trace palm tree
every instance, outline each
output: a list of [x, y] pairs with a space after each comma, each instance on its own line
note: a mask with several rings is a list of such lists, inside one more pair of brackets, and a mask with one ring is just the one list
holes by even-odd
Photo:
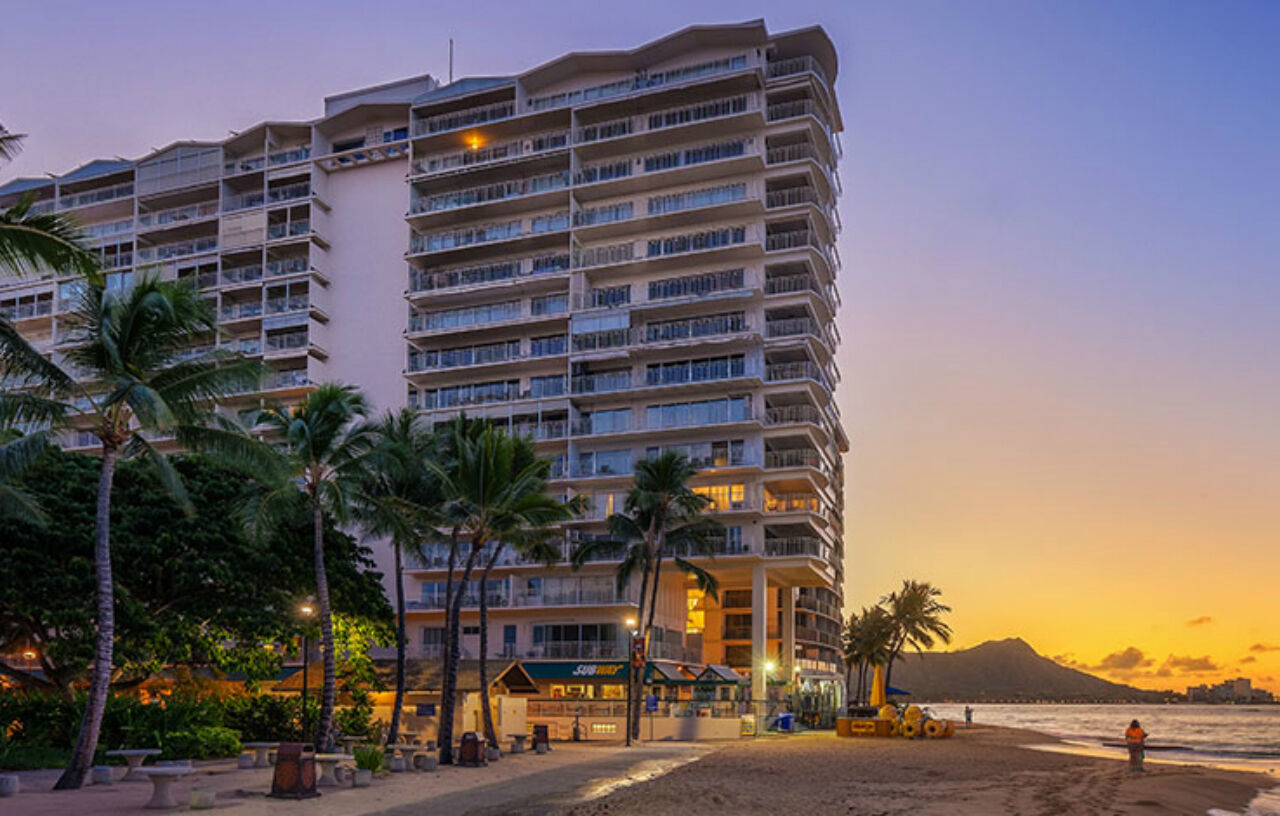
[[333, 622], [324, 551], [324, 530], [326, 513], [341, 525], [350, 522], [361, 487], [367, 483], [367, 462], [376, 440], [370, 428], [360, 421], [368, 414], [364, 396], [352, 386], [324, 383], [293, 408], [270, 407], [256, 414], [253, 419], [277, 443], [278, 459], [275, 467], [262, 480], [265, 487], [246, 507], [252, 524], [261, 535], [288, 523], [301, 502], [311, 513], [313, 528], [313, 552], [323, 667], [321, 707], [316, 728], [315, 745], [325, 751], [332, 749], [332, 727], [336, 693], [336, 673]]
[[937, 641], [947, 644], [951, 642], [952, 628], [941, 618], [952, 609], [937, 600], [941, 593], [940, 589], [927, 582], [904, 580], [901, 589], [882, 598], [895, 629], [886, 668], [886, 686], [890, 685], [893, 665], [907, 646], [913, 647], [919, 652], [934, 646]]
[[259, 367], [243, 358], [214, 351], [192, 355], [192, 350], [216, 329], [211, 307], [191, 288], [143, 275], [128, 292], [107, 292], [100, 282], [89, 282], [84, 288], [78, 305], [65, 321], [71, 331], [63, 354], [67, 367], [45, 357], [9, 325], [0, 326], [0, 363], [13, 390], [0, 394], [0, 416], [35, 429], [66, 428], [91, 434], [100, 446], [101, 462], [95, 526], [94, 560], [97, 590], [97, 639], [88, 699], [72, 758], [55, 788], [79, 788], [93, 760], [112, 673], [114, 625], [114, 600], [110, 546], [110, 506], [114, 472], [121, 458], [140, 457], [153, 463], [165, 485], [181, 503], [187, 500], [177, 471], [147, 437], [172, 435], [183, 448], [220, 447], [230, 452], [248, 441], [214, 413], [214, 400], [258, 383]]
[[[860, 703], [866, 699], [866, 686], [869, 668], [886, 665], [896, 629], [888, 613], [883, 607], [877, 605], [869, 608], [864, 607], [861, 613], [852, 613], [845, 625], [842, 635], [842, 654], [846, 667], [846, 684], [851, 701]], [[857, 683], [853, 683], [853, 672], [856, 667], [858, 675]]]
[[[84, 243], [82, 234], [74, 221], [65, 214], [45, 213], [31, 213], [34, 198], [29, 194], [12, 207], [0, 211], [0, 274], [20, 274], [24, 272], [48, 271], [79, 274], [88, 277], [96, 276], [98, 269], [97, 257]], [[0, 160], [11, 160], [20, 152], [23, 135], [10, 133], [0, 126]]]
[[[568, 519], [573, 514], [570, 506], [544, 494], [551, 462], [537, 456], [528, 440], [510, 437], [485, 423], [469, 423], [461, 416], [452, 427], [452, 453], [446, 464], [435, 462], [428, 464], [440, 480], [441, 504], [432, 511], [434, 527], [450, 530], [449, 588], [446, 593], [446, 645], [438, 739], [441, 763], [452, 763], [452, 734], [460, 650], [460, 618], [468, 584], [476, 568], [480, 567], [480, 668], [481, 702], [487, 738], [497, 744], [489, 703], [487, 684], [487, 600], [484, 584], [507, 543], [543, 561], [555, 560], [547, 540], [551, 527]], [[459, 542], [467, 544], [467, 555], [459, 581], [452, 583]]]
[[[634, 700], [644, 670], [654, 619], [663, 563], [669, 558], [681, 572], [693, 577], [701, 590], [714, 597], [719, 585], [712, 574], [688, 560], [687, 556], [713, 556], [715, 549], [715, 539], [723, 533], [723, 524], [701, 516], [712, 503], [708, 497], [695, 492], [688, 483], [698, 473], [686, 457], [674, 451], [666, 451], [654, 458], [640, 461], [635, 467], [634, 484], [624, 503], [624, 513], [611, 515], [608, 519], [610, 538], [587, 542], [575, 548], [573, 566], [578, 569], [595, 555], [621, 543], [625, 548], [616, 574], [619, 591], [626, 589], [637, 570], [641, 576], [638, 610], [642, 651], [638, 660], [633, 659], [629, 679], [628, 700]], [[633, 706], [629, 713], [628, 744], [639, 735], [639, 706]]]
[[394, 556], [394, 579], [397, 625], [395, 694], [387, 737], [387, 744], [397, 743], [405, 690], [406, 626], [403, 569], [404, 560], [419, 561], [424, 530], [416, 521], [416, 510], [439, 502], [439, 485], [433, 474], [423, 463], [436, 457], [436, 437], [413, 409], [405, 408], [398, 412], [389, 412], [367, 427], [375, 443], [369, 457], [365, 484], [361, 486], [357, 502], [357, 515], [368, 534], [388, 539]]

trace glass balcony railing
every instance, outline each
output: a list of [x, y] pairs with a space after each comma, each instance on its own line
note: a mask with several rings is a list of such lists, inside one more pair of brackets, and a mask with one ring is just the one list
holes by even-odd
[[305, 369], [271, 372], [264, 380], [264, 389], [275, 389], [294, 388], [311, 384]]
[[308, 235], [311, 231], [311, 225], [308, 219], [283, 223], [269, 224], [267, 228], [267, 240], [275, 240]]
[[793, 513], [802, 512], [819, 513], [822, 509], [822, 501], [817, 495], [806, 493], [765, 493], [764, 509], [765, 513]]
[[64, 194], [58, 198], [58, 210], [64, 210], [82, 207], [126, 197], [132, 196], [134, 192], [134, 185], [131, 181], [82, 193]]
[[263, 313], [263, 306], [261, 302], [254, 301], [237, 304], [224, 304], [219, 311], [220, 318], [223, 322], [260, 317]]
[[566, 252], [527, 258], [503, 260], [490, 263], [432, 270], [421, 270], [410, 268], [409, 292], [422, 292], [459, 287], [475, 286], [506, 281], [529, 276], [565, 271], [570, 268], [570, 257]]
[[215, 236], [188, 241], [147, 247], [138, 247], [137, 254], [139, 260], [146, 262], [176, 258], [216, 251], [218, 247], [218, 240]]
[[157, 228], [179, 224], [184, 222], [218, 215], [218, 204], [215, 200], [192, 205], [151, 212], [140, 213], [137, 218], [138, 227], [153, 227]]
[[227, 176], [258, 171], [264, 168], [266, 163], [265, 157], [260, 156], [249, 158], [235, 158], [224, 162], [223, 171], [223, 175]]
[[300, 331], [280, 334], [268, 335], [266, 339], [265, 349], [267, 353], [274, 353], [306, 350], [309, 345], [309, 335], [307, 331]]
[[265, 305], [265, 314], [280, 314], [299, 311], [304, 311], [310, 308], [310, 301], [306, 294], [275, 298], [267, 298]]
[[268, 277], [276, 277], [290, 274], [294, 274], [308, 271], [310, 267], [308, 258], [303, 257], [273, 261], [269, 261], [265, 266], [265, 272]]
[[272, 167], [300, 162], [309, 159], [311, 155], [311, 149], [309, 145], [270, 153], [267, 159]]
[[539, 134], [523, 139], [472, 149], [461, 150], [428, 156], [414, 161], [413, 174], [424, 175], [444, 172], [535, 155], [567, 147], [569, 138], [568, 130]]
[[570, 182], [568, 170], [556, 173], [486, 185], [420, 198], [414, 202], [411, 208], [411, 214], [421, 214], [438, 212], [499, 201], [524, 197], [567, 188]]
[[263, 277], [263, 266], [258, 264], [228, 268], [221, 270], [221, 285], [235, 285], [260, 281]]
[[813, 73], [821, 80], [823, 84], [829, 86], [829, 82], [825, 73], [820, 64], [813, 57], [807, 56], [796, 57], [767, 62], [766, 77], [771, 79], [797, 75], [804, 73]]
[[311, 185], [305, 181], [273, 188], [267, 190], [267, 202], [273, 204], [296, 200], [311, 197]]
[[793, 449], [787, 450], [765, 451], [765, 468], [790, 468], [805, 467], [821, 469], [825, 466], [820, 454], [816, 450], [806, 449]]
[[223, 204], [223, 212], [231, 212], [263, 206], [266, 201], [266, 197], [264, 193], [260, 191], [253, 191], [244, 193], [231, 195], [224, 197]]
[[413, 123], [413, 133], [415, 137], [450, 131], [496, 121], [512, 117], [515, 113], [514, 101], [471, 108], [417, 119]]
[[423, 235], [415, 234], [411, 237], [410, 254], [431, 253], [565, 230], [569, 228], [569, 214], [564, 212], [546, 216], [540, 216], [529, 219], [527, 223], [521, 219]]
[[53, 311], [53, 300], [41, 300], [4, 304], [0, 304], [0, 317], [11, 322], [16, 321], [51, 315]]

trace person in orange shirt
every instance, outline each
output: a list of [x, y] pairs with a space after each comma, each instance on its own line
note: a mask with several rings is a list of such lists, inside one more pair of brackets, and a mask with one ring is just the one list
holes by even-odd
[[1129, 766], [1132, 771], [1140, 772], [1144, 770], [1143, 765], [1145, 750], [1145, 739], [1147, 734], [1142, 728], [1138, 720], [1133, 719], [1125, 732], [1125, 739], [1129, 754]]

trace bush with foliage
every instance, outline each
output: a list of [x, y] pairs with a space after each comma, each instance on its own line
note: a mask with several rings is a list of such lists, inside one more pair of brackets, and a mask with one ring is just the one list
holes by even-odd
[[166, 735], [162, 743], [162, 759], [216, 759], [236, 756], [241, 750], [240, 733], [232, 729], [219, 726], [200, 726], [188, 730], [173, 732]]
[[376, 772], [382, 768], [384, 757], [381, 747], [369, 745], [355, 746], [353, 751], [355, 764], [358, 770], [367, 770]]

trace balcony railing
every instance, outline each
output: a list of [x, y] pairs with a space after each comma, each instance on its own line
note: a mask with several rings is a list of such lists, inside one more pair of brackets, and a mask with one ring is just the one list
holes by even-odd
[[138, 227], [164, 227], [189, 221], [218, 215], [218, 204], [215, 200], [192, 205], [151, 212], [140, 213], [137, 218]]
[[822, 505], [820, 498], [814, 494], [798, 493], [766, 493], [764, 507], [765, 513], [785, 513], [806, 512], [817, 513], [821, 511]]
[[567, 188], [571, 182], [568, 170], [525, 179], [520, 179], [486, 185], [424, 197], [415, 201], [411, 208], [411, 214], [434, 213], [499, 201], [519, 198]]
[[228, 321], [252, 318], [261, 316], [263, 313], [263, 306], [261, 302], [255, 301], [238, 304], [233, 304], [223, 305], [220, 310], [220, 319], [225, 322]]
[[822, 469], [824, 463], [818, 451], [806, 449], [795, 449], [789, 450], [765, 451], [765, 468], [784, 468], [807, 467]]
[[137, 257], [142, 261], [164, 260], [215, 251], [218, 247], [218, 240], [214, 236], [195, 240], [147, 247], [141, 247], [137, 249]]
[[302, 146], [296, 148], [279, 151], [269, 154], [268, 159], [271, 166], [279, 166], [304, 161], [310, 158], [311, 154], [311, 150], [310, 146]]
[[569, 228], [569, 214], [565, 212], [549, 216], [530, 219], [527, 225], [521, 219], [422, 235], [416, 233], [411, 237], [410, 254], [438, 252], [564, 230]]
[[134, 182], [126, 182], [120, 184], [76, 194], [64, 194], [58, 198], [58, 210], [64, 210], [82, 207], [126, 197], [134, 195]]
[[755, 94], [741, 94], [658, 111], [648, 114], [622, 118], [580, 127], [575, 131], [574, 140], [576, 144], [587, 144], [637, 133], [661, 130], [699, 122], [726, 118], [759, 109], [759, 100]]
[[223, 170], [223, 174], [227, 176], [258, 171], [264, 168], [266, 163], [266, 158], [262, 156], [250, 158], [236, 158], [232, 160], [224, 162]]
[[259, 191], [254, 191], [245, 193], [229, 195], [225, 197], [223, 203], [223, 212], [230, 212], [264, 206], [266, 199], [265, 193]]
[[810, 361], [797, 361], [793, 362], [768, 364], [765, 371], [767, 381], [772, 382], [805, 379], [817, 381], [830, 391], [832, 387], [830, 379], [821, 367]]
[[735, 335], [751, 334], [752, 329], [745, 321], [726, 319], [720, 320], [692, 319], [675, 325], [640, 327], [606, 330], [572, 335], [574, 352], [585, 352], [670, 343], [693, 339], [705, 339]]
[[278, 389], [300, 387], [311, 384], [305, 369], [272, 372], [264, 380], [264, 389]]
[[491, 263], [424, 271], [410, 268], [410, 292], [421, 292], [458, 287], [480, 285], [563, 271], [570, 269], [570, 257], [566, 252], [543, 256], [499, 261]]
[[265, 348], [268, 353], [301, 350], [308, 348], [309, 344], [309, 335], [306, 331], [267, 335]]
[[281, 314], [291, 312], [307, 310], [311, 305], [308, 295], [302, 294], [276, 298], [267, 298], [265, 305], [265, 314]]
[[268, 240], [273, 240], [308, 235], [311, 230], [311, 225], [309, 219], [305, 219], [284, 223], [269, 224], [267, 228], [267, 236]]
[[0, 306], [0, 318], [12, 321], [22, 320], [51, 315], [53, 311], [53, 300], [38, 300]]
[[775, 338], [805, 335], [812, 335], [826, 339], [822, 329], [816, 321], [807, 317], [766, 320], [766, 337]]
[[260, 281], [263, 277], [263, 268], [261, 264], [255, 264], [238, 267], [228, 268], [221, 270], [221, 285], [235, 285]]
[[280, 203], [310, 197], [311, 193], [310, 183], [300, 182], [267, 190], [267, 203]]
[[770, 61], [767, 66], [766, 77], [770, 79], [796, 75], [808, 72], [816, 75], [825, 85], [829, 85], [826, 75], [817, 60], [809, 56], [800, 56], [774, 61]]
[[538, 134], [527, 138], [484, 147], [474, 150], [468, 149], [433, 155], [416, 160], [413, 165], [413, 173], [421, 175], [440, 173], [461, 168], [476, 166], [539, 154], [567, 147], [569, 136], [568, 130]]
[[806, 404], [792, 405], [767, 408], [765, 414], [765, 424], [770, 425], [796, 424], [800, 423], [823, 424], [825, 416], [821, 410], [814, 406]]
[[491, 105], [477, 107], [416, 119], [413, 124], [413, 133], [414, 137], [461, 129], [512, 117], [515, 112], [514, 102], [504, 102]]
[[310, 268], [308, 259], [304, 257], [300, 257], [268, 262], [265, 266], [265, 272], [268, 277], [274, 277], [305, 272]]

